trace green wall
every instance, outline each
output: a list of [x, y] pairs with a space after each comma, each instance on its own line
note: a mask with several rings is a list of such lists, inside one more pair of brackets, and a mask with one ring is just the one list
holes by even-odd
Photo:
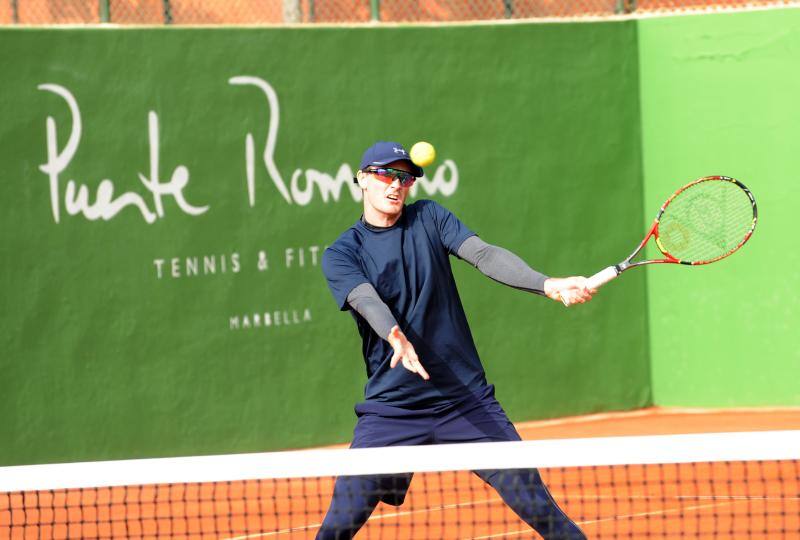
[[647, 19], [639, 22], [639, 36], [645, 200], [645, 212], [655, 211], [676, 186], [699, 175], [722, 174], [737, 177], [754, 192], [759, 208], [759, 221], [753, 238], [738, 255], [701, 269], [648, 268], [648, 293], [654, 402], [659, 405], [703, 406], [800, 405], [800, 339], [800, 298], [795, 287], [800, 276], [800, 252], [794, 231], [800, 200], [800, 105], [800, 9], [784, 9], [758, 12]]
[[[434, 142], [441, 157], [415, 195], [438, 199], [487, 240], [516, 251], [538, 269], [553, 274], [588, 273], [624, 253], [643, 228], [636, 23], [336, 29], [0, 29], [0, 202], [0, 285], [4, 301], [0, 319], [0, 464], [10, 464], [266, 450], [349, 441], [365, 379], [356, 330], [350, 317], [336, 310], [318, 266], [320, 251], [360, 215], [359, 192], [351, 193], [349, 179], [363, 149], [377, 139]], [[456, 276], [486, 370], [510, 416], [517, 420], [640, 407], [651, 403], [644, 272], [631, 273], [597, 302], [575, 309], [498, 285], [454, 259]]]
[[0, 29], [0, 239], [0, 418], [0, 464], [238, 452], [300, 447], [348, 441], [365, 379], [357, 335], [351, 317], [336, 310], [318, 266], [320, 251], [360, 215], [359, 194], [348, 181], [363, 149], [377, 139], [435, 143], [440, 159], [414, 193], [447, 205], [486, 240], [511, 249], [550, 275], [593, 272], [629, 253], [665, 197], [689, 179], [708, 174], [734, 175], [754, 190], [761, 216], [755, 235], [742, 252], [716, 265], [696, 269], [659, 267], [633, 271], [606, 287], [594, 302], [574, 309], [497, 285], [461, 261], [453, 260], [456, 278], [487, 372], [512, 420], [522, 420], [655, 405], [704, 406], [799, 405], [798, 295], [794, 291], [800, 261], [791, 229], [800, 198], [795, 176], [800, 159], [800, 9], [599, 23], [316, 29]]

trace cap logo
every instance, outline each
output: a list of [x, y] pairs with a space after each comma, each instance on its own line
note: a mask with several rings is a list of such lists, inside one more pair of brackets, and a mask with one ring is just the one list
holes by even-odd
[[398, 147], [393, 147], [393, 151], [397, 154], [406, 155], [406, 151], [402, 148]]

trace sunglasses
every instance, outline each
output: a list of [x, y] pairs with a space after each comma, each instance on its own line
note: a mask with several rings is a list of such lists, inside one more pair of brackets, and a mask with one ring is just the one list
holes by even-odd
[[399, 182], [401, 187], [409, 187], [413, 185], [417, 177], [406, 171], [390, 168], [371, 168], [364, 171], [375, 175], [378, 180], [387, 184], [391, 184], [396, 178]]

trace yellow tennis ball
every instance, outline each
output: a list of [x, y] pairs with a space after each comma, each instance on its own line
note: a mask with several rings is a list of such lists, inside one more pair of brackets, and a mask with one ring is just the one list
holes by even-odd
[[421, 141], [413, 145], [410, 151], [411, 160], [417, 165], [421, 167], [427, 167], [435, 161], [436, 153], [434, 147], [428, 142]]

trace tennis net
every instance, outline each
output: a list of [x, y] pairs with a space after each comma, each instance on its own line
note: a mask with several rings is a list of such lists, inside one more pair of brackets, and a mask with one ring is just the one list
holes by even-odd
[[379, 504], [357, 538], [473, 539], [537, 537], [488, 484], [468, 471], [499, 471], [500, 475], [537, 466], [556, 503], [582, 528], [588, 538], [744, 538], [757, 539], [800, 538], [800, 431], [600, 438], [424, 446], [350, 450], [309, 450], [271, 453], [0, 467], [0, 538], [179, 538], [274, 539], [314, 538], [331, 500], [335, 476], [378, 475], [407, 478], [403, 473], [415, 472], [403, 506]]

